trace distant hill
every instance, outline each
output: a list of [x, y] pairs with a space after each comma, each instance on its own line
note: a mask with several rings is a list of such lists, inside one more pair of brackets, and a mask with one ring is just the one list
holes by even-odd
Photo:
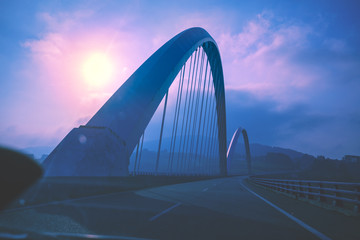
[[45, 154], [47, 155], [51, 153], [51, 151], [56, 147], [54, 146], [37, 146], [33, 147], [28, 147], [20, 150], [23, 152], [29, 154], [33, 154], [35, 158], [35, 159], [39, 159]]
[[[285, 154], [290, 157], [292, 161], [296, 161], [297, 159], [301, 159], [305, 154], [291, 149], [278, 147], [274, 147], [256, 143], [252, 143], [250, 146], [251, 156], [254, 157], [265, 156], [269, 153], [280, 153]], [[30, 154], [34, 154], [36, 159], [40, 159], [44, 154], [48, 155], [56, 147], [52, 146], [37, 146], [33, 147], [29, 147], [20, 150], [25, 153]], [[158, 140], [151, 140], [149, 141], [144, 141], [144, 149], [151, 151], [157, 152], [158, 144]], [[165, 149], [169, 150], [170, 142], [170, 138], [163, 138], [162, 145], [162, 152]], [[245, 150], [238, 144], [236, 151], [241, 153]]]
[[[296, 158], [297, 159], [302, 158], [304, 154], [298, 151], [290, 149], [278, 147], [274, 147], [256, 143], [252, 143], [251, 142], [250, 147], [251, 156], [255, 157], [260, 156], [264, 156], [271, 152], [272, 153], [280, 153], [288, 155], [294, 162]], [[145, 138], [144, 144], [144, 148], [145, 148], [152, 151], [157, 151], [159, 142], [157, 141], [159, 140], [154, 140], [146, 141], [146, 139]], [[169, 150], [170, 142], [170, 138], [163, 138], [162, 141], [162, 150], [166, 149]], [[236, 150], [237, 152], [246, 151], [242, 148], [240, 144], [239, 142]]]
[[269, 153], [280, 153], [288, 155], [293, 161], [296, 159], [303, 157], [304, 153], [303, 153], [290, 149], [278, 147], [274, 147], [260, 144], [256, 143], [252, 143], [254, 144], [250, 144], [250, 148], [251, 156], [255, 157], [260, 156], [264, 156], [268, 154]]

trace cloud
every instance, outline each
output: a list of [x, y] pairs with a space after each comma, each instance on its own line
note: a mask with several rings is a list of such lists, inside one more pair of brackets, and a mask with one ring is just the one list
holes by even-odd
[[[134, 13], [130, 17], [126, 14], [109, 14], [105, 16], [95, 6], [93, 10], [81, 10], [56, 12], [50, 11], [38, 13], [37, 18], [41, 31], [36, 32], [38, 36], [21, 40], [20, 45], [26, 53], [24, 61], [18, 67], [22, 79], [25, 79], [26, 85], [20, 85], [19, 90], [21, 96], [16, 97], [27, 100], [12, 104], [18, 111], [11, 111], [12, 115], [8, 117], [17, 126], [27, 126], [18, 128], [18, 132], [13, 132], [14, 139], [23, 135], [25, 139], [29, 139], [33, 136], [42, 136], [36, 139], [43, 139], [43, 143], [36, 141], [16, 141], [9, 138], [2, 141], [22, 146], [26, 143], [44, 145], [54, 137], [54, 128], [61, 126], [68, 131], [80, 124], [86, 123], [86, 119], [79, 119], [79, 116], [92, 116], [136, 69], [161, 45], [161, 37], [152, 41], [143, 41], [152, 35], [147, 30], [136, 26], [138, 14]], [[92, 52], [105, 52], [113, 62], [115, 70], [111, 79], [106, 85], [94, 87], [86, 84], [81, 71], [82, 65]], [[55, 137], [59, 141], [65, 135], [61, 132]], [[25, 113], [29, 116], [25, 119], [18, 116]]]
[[360, 144], [357, 140], [360, 129], [359, 125], [351, 124], [347, 119], [337, 118], [335, 119], [327, 119], [309, 131], [297, 131], [294, 129], [287, 139], [279, 139], [278, 144], [285, 147], [296, 148], [304, 150], [314, 155], [324, 155], [339, 159], [340, 159], [346, 154], [359, 155]]
[[64, 42], [64, 40], [60, 34], [49, 33], [43, 38], [45, 39], [35, 40], [29, 40], [21, 44], [24, 48], [29, 48], [31, 52], [35, 54], [39, 54], [43, 55], [47, 57], [55, 57], [60, 56], [62, 52], [61, 48], [63, 48]]
[[[39, 28], [38, 35], [21, 41], [21, 45], [28, 54], [18, 71], [28, 84], [21, 86], [23, 92], [28, 92], [28, 98], [21, 97], [12, 118], [18, 133], [43, 137], [45, 142], [55, 135], [54, 126], [60, 126], [67, 131], [88, 120], [79, 116], [92, 116], [113, 92], [155, 51], [164, 43], [176, 34], [190, 27], [199, 26], [205, 28], [218, 43], [224, 68], [229, 131], [239, 125], [249, 129], [250, 138], [258, 142], [268, 144], [283, 144], [294, 147], [301, 146], [302, 152], [309, 148], [314, 153], [316, 148], [326, 150], [322, 145], [321, 134], [328, 137], [325, 142], [330, 146], [336, 146], [338, 139], [329, 137], [329, 132], [344, 137], [349, 136], [348, 142], [356, 140], [352, 131], [358, 123], [354, 120], [360, 111], [354, 104], [360, 101], [359, 96], [354, 89], [359, 89], [360, 63], [358, 51], [350, 46], [348, 41], [340, 36], [327, 37], [323, 30], [319, 31], [318, 26], [298, 19], [281, 18], [270, 11], [265, 11], [248, 19], [242, 18], [238, 21], [239, 10], [227, 11], [221, 8], [207, 8], [200, 11], [183, 7], [170, 8], [166, 11], [141, 4], [127, 6], [117, 3], [112, 3], [113, 9], [108, 8], [105, 3], [101, 8], [74, 10], [53, 12], [47, 11], [37, 14]], [[85, 84], [79, 70], [88, 53], [93, 51], [106, 51], [116, 63], [117, 73], [109, 84], [98, 89], [91, 88]], [[334, 123], [328, 119], [338, 115], [344, 115]], [[350, 113], [352, 121], [346, 120]], [[340, 124], [345, 127], [339, 128], [335, 125]], [[308, 139], [310, 143], [306, 144], [304, 139]], [[57, 139], [64, 135], [60, 132]]]
[[71, 129], [63, 126], [60, 127], [58, 126], [50, 130], [44, 130], [43, 132], [35, 130], [30, 129], [26, 129], [26, 126], [11, 125], [11, 126], [0, 129], [0, 145], [8, 147], [24, 148], [32, 146], [40, 146], [44, 145], [49, 146], [56, 146], [59, 142]]
[[[111, 24], [99, 21], [94, 24], [94, 19], [98, 18], [92, 10], [54, 13], [45, 12], [38, 14], [39, 21], [45, 25], [44, 30], [35, 38], [27, 39], [20, 44], [28, 53], [28, 59], [20, 68], [26, 79], [33, 84], [28, 90], [34, 93], [40, 92], [47, 93], [47, 102], [58, 102], [56, 111], [63, 112], [62, 116], [68, 125], [75, 122], [82, 115], [94, 114], [101, 106], [130, 75], [139, 65], [139, 60], [145, 59], [148, 52], [147, 45], [142, 43], [143, 37], [136, 32], [123, 26], [126, 21], [119, 17]], [[115, 69], [110, 81], [106, 84], [96, 87], [87, 84], [81, 71], [83, 62], [94, 52], [105, 52], [112, 61]], [[40, 109], [50, 115], [55, 112], [49, 103], [48, 109], [41, 106], [39, 110], [35, 110], [34, 115], [38, 114]], [[31, 96], [31, 101], [35, 101], [38, 94]], [[51, 116], [47, 116], [50, 122]]]
[[270, 14], [264, 13], [258, 15], [246, 24], [241, 32], [237, 33], [224, 33], [217, 39], [221, 50], [224, 63], [224, 69], [227, 89], [239, 90], [249, 92], [259, 99], [275, 101], [277, 110], [289, 107], [290, 105], [309, 100], [306, 94], [314, 85], [319, 78], [318, 74], [295, 62], [295, 57], [305, 49], [306, 49], [309, 43], [308, 38], [313, 32], [311, 27], [298, 24], [285, 23], [281, 24], [275, 24], [274, 17]]
[[49, 31], [54, 31], [52, 30], [56, 29], [61, 32], [70, 30], [77, 26], [81, 26], [81, 22], [85, 19], [90, 19], [93, 15], [94, 17], [94, 11], [90, 9], [85, 9], [87, 10], [77, 10], [70, 12], [71, 11], [66, 12], [64, 11], [55, 13], [57, 14], [52, 14], [48, 12], [41, 12], [37, 14], [37, 18], [44, 23], [45, 23], [46, 27]]
[[91, 116], [84, 116], [86, 117], [82, 117], [78, 119], [75, 123], [77, 125], [84, 125], [90, 120]]
[[314, 111], [311, 105], [297, 104], [281, 111], [273, 111], [271, 107], [274, 103], [255, 99], [250, 93], [242, 92], [235, 90], [227, 90], [227, 134], [229, 139], [237, 127], [241, 126], [245, 128], [249, 135], [250, 142], [290, 148], [296, 150], [316, 156], [319, 155], [340, 159], [346, 154], [359, 155], [360, 144], [357, 140], [360, 129], [360, 125], [358, 120], [359, 114], [342, 115], [335, 112], [319, 111]]

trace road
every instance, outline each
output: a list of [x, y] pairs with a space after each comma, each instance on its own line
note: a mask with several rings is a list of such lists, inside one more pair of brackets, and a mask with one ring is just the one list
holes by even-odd
[[316, 235], [284, 214], [250, 192], [243, 182], [243, 177], [215, 179], [157, 187], [143, 190], [123, 192], [52, 203], [30, 208], [13, 210], [0, 214], [0, 226], [4, 228], [19, 229], [24, 232], [32, 231], [45, 233], [49, 236], [81, 237], [89, 234], [100, 235], [104, 238], [114, 236], [126, 239], [137, 239], [141, 238], [150, 239], [320, 239]]

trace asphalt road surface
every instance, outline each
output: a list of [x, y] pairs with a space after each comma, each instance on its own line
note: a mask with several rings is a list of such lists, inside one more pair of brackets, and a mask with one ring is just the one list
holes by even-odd
[[142, 190], [115, 193], [51, 203], [20, 209], [14, 209], [0, 214], [0, 228], [5, 229], [11, 229], [18, 233], [35, 232], [59, 238], [83, 237], [87, 236], [112, 239], [137, 239], [141, 238], [150, 239], [320, 239], [327, 239], [326, 234], [318, 232], [304, 223], [291, 219], [292, 215], [275, 208], [250, 191], [243, 183], [243, 177], [233, 177], [208, 180], [164, 186]]

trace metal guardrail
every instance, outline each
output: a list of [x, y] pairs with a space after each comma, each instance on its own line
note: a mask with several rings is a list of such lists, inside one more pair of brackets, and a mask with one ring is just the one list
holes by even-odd
[[164, 172], [146, 171], [140, 171], [134, 172], [132, 171], [128, 174], [131, 176], [171, 176], [182, 177], [180, 176], [189, 177], [205, 177], [220, 176], [216, 174], [215, 173], [213, 174], [207, 173], [208, 174], [202, 173], [172, 173]]
[[297, 198], [304, 198], [312, 200], [316, 200], [323, 203], [329, 203], [337, 207], [343, 208], [347, 208], [352, 207], [355, 212], [360, 213], [360, 183], [335, 182], [325, 181], [294, 180], [273, 179], [256, 177], [253, 176], [249, 179], [256, 184], [275, 190], [279, 192], [287, 193], [293, 195]]

